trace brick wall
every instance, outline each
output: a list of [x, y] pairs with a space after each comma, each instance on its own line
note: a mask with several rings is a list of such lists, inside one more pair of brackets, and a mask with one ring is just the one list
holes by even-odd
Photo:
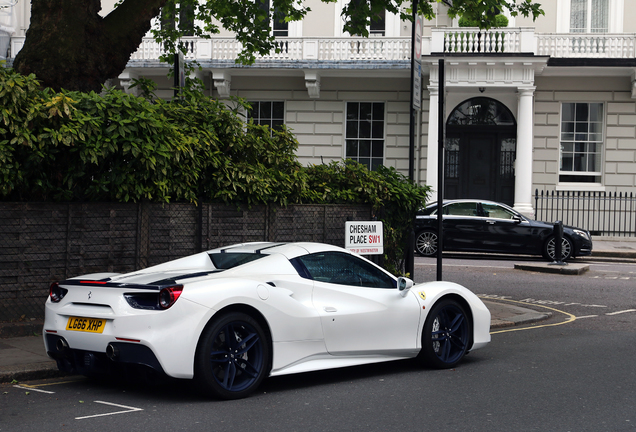
[[249, 241], [312, 241], [344, 246], [344, 226], [346, 220], [369, 220], [371, 213], [369, 206], [343, 205], [300, 205], [286, 207], [256, 206], [244, 209], [220, 204], [204, 204], [197, 206], [189, 204], [49, 203], [0, 203], [0, 299], [2, 303], [0, 321], [16, 321], [42, 317], [44, 304], [51, 282], [74, 276], [96, 272], [128, 272], [220, 246]]

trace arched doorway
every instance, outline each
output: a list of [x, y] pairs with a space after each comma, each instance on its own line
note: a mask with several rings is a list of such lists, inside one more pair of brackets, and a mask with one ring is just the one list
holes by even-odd
[[514, 205], [514, 166], [516, 147], [516, 123], [514, 117], [508, 108], [498, 101], [485, 97], [475, 97], [462, 102], [451, 113], [446, 124], [445, 161], [445, 174], [444, 195], [446, 199], [466, 198], [488, 199]]

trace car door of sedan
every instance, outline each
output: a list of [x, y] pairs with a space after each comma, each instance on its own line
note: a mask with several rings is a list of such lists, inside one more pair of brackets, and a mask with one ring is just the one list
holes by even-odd
[[397, 289], [394, 279], [384, 272], [371, 264], [353, 255], [337, 252], [327, 252], [302, 257], [314, 281], [313, 303], [321, 318], [326, 347], [329, 353], [336, 355], [375, 354], [384, 354], [394, 356], [411, 355], [415, 349], [419, 332], [420, 308], [417, 298], [409, 292], [404, 298]]
[[484, 240], [485, 246], [490, 250], [495, 252], [514, 253], [536, 253], [537, 248], [533, 246], [535, 238], [533, 227], [524, 219], [519, 217], [515, 213], [508, 209], [495, 203], [482, 203], [482, 208], [486, 223], [486, 234]]
[[480, 217], [478, 203], [472, 201], [463, 202], [455, 202], [444, 206], [444, 250], [481, 250], [484, 237], [486, 230], [486, 222], [483, 217]]

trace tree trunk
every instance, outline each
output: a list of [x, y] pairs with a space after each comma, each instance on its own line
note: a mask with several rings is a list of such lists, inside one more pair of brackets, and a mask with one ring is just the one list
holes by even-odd
[[101, 8], [101, 0], [31, 0], [31, 22], [27, 32], [24, 46], [15, 58], [14, 67], [17, 71], [25, 75], [34, 73], [44, 86], [59, 90], [100, 91], [102, 86], [108, 79], [115, 78], [124, 70], [131, 54], [137, 50], [143, 38], [149, 30], [151, 19], [158, 15], [166, 0], [126, 0], [107, 16], [102, 18], [98, 13]]

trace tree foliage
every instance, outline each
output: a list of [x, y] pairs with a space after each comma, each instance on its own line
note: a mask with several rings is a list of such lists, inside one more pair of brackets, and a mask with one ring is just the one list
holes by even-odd
[[246, 102], [235, 99], [233, 109], [196, 91], [186, 92], [184, 99], [173, 102], [133, 96], [117, 90], [106, 90], [102, 93], [41, 90], [39, 81], [32, 75], [25, 77], [11, 69], [0, 68], [0, 195], [3, 200], [29, 201], [192, 201], [203, 200], [251, 204], [264, 203], [368, 203], [378, 210], [390, 201], [399, 202], [398, 207], [421, 205], [423, 188], [409, 184], [395, 169], [382, 167], [377, 171], [368, 171], [365, 166], [352, 162], [302, 167], [295, 154], [298, 144], [291, 132], [284, 128], [277, 130], [247, 122], [241, 114], [250, 107]]
[[2, 107], [0, 129], [0, 195], [5, 200], [72, 201], [76, 200], [107, 201], [194, 201], [201, 199], [216, 201], [254, 203], [269, 202], [285, 205], [290, 202], [299, 202], [304, 183], [301, 168], [294, 155], [298, 141], [287, 131], [271, 131], [265, 127], [245, 123], [239, 115], [220, 102], [192, 92], [185, 101], [173, 102], [158, 100], [152, 101], [111, 89], [103, 94], [61, 91], [39, 90], [39, 83], [34, 76], [23, 77], [10, 69], [0, 68], [0, 100]]
[[[503, 28], [508, 26], [509, 22], [508, 18], [504, 15], [499, 14], [495, 16], [493, 27], [498, 28]], [[465, 17], [461, 17], [458, 22], [459, 27], [478, 27], [479, 23], [475, 21], [471, 21]]]

